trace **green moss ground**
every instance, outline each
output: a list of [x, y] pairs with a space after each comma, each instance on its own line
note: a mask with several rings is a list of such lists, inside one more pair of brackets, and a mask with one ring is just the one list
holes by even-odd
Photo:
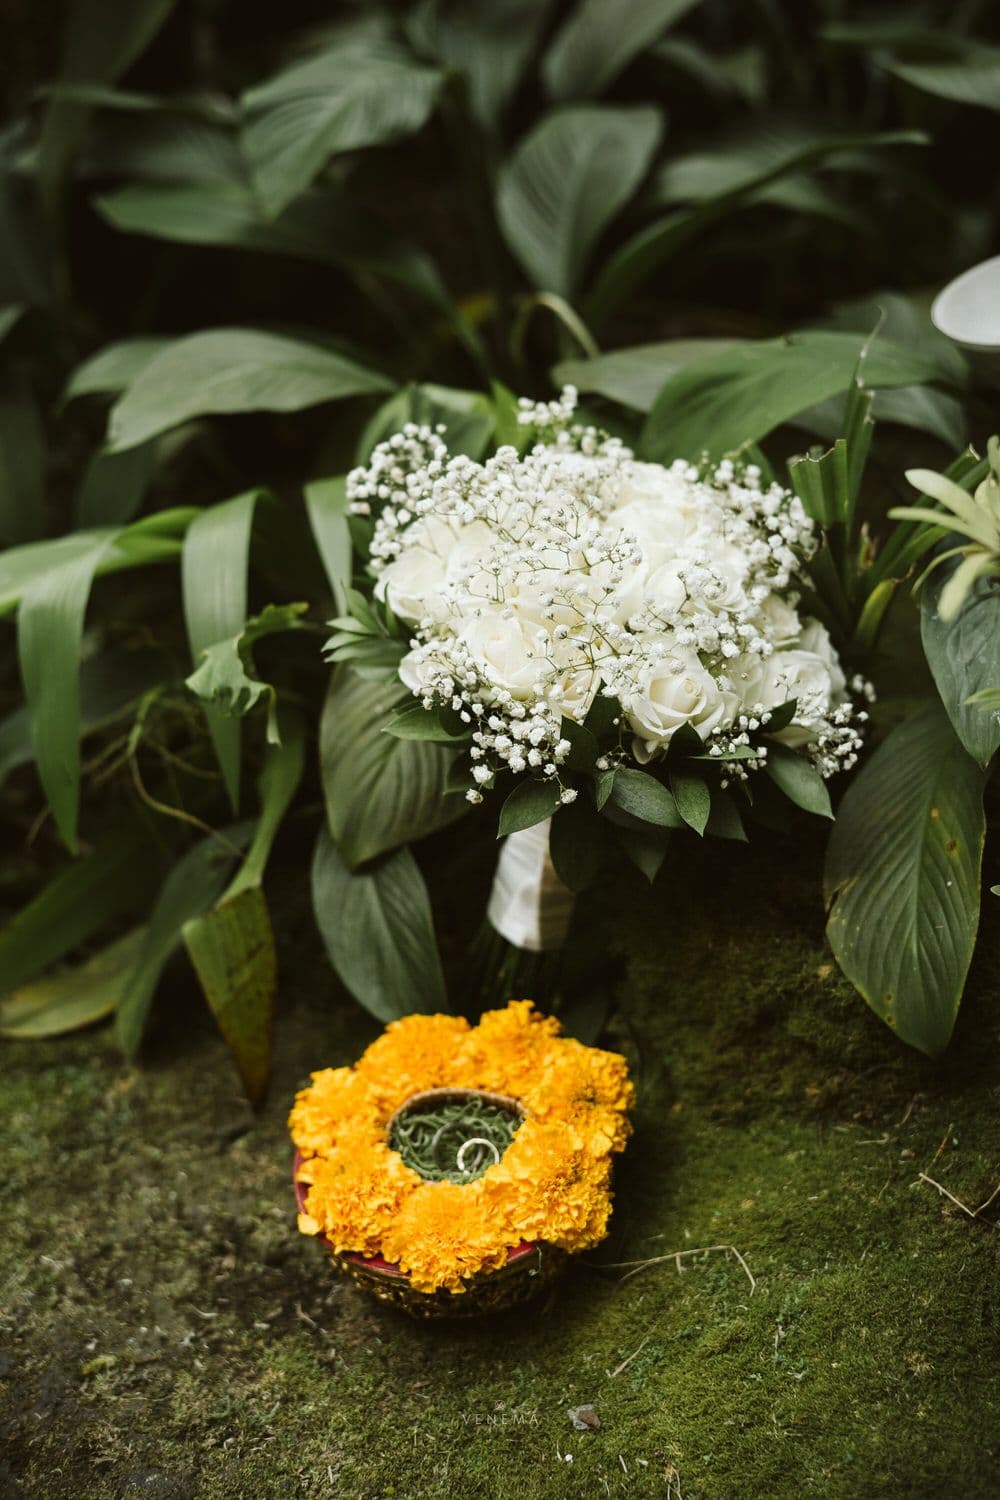
[[[981, 1204], [1000, 1180], [1000, 1010], [996, 967], [980, 963], [952, 1051], [935, 1067], [903, 1049], [838, 977], [823, 946], [815, 851], [782, 850], [763, 862], [759, 851], [723, 851], [655, 888], [619, 883], [595, 930], [628, 957], [612, 1039], [632, 1052], [642, 1083], [638, 1131], [622, 1166], [612, 1242], [572, 1268], [548, 1304], [471, 1326], [423, 1326], [370, 1302], [330, 1273], [318, 1245], [295, 1234], [284, 1119], [292, 1092], [313, 1066], [349, 1061], [375, 1032], [330, 983], [297, 895], [278, 905], [284, 980], [274, 1083], [267, 1108], [253, 1121], [182, 968], [162, 995], [142, 1071], [122, 1067], [106, 1030], [3, 1051], [4, 1213], [0, 1247], [0, 1493], [31, 1497], [443, 1497], [851, 1497], [993, 1497], [999, 1444], [995, 1292], [1000, 1234], [993, 1209], [974, 1221], [917, 1175], [924, 1171], [969, 1205]], [[740, 1250], [757, 1284], [723, 1251], [662, 1262], [627, 1280], [604, 1264], [724, 1244]], [[594, 1404], [601, 1430], [574, 1431], [567, 1408]], [[998, 952], [995, 924], [980, 949]]]

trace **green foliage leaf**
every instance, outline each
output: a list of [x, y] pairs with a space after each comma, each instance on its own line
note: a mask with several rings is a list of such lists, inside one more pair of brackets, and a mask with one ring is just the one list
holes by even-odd
[[133, 184], [97, 198], [94, 205], [105, 220], [118, 230], [174, 242], [276, 254], [385, 278], [410, 289], [434, 305], [447, 305], [448, 297], [437, 270], [425, 252], [399, 236], [332, 187], [307, 192], [286, 207], [276, 218], [266, 216], [252, 191], [238, 181], [198, 183]]
[[709, 836], [744, 842], [748, 842], [742, 819], [736, 803], [730, 794], [723, 790], [713, 789], [711, 800], [711, 812], [705, 831]]
[[704, 151], [670, 159], [653, 189], [656, 200], [665, 205], [684, 204], [636, 233], [604, 265], [583, 308], [589, 327], [600, 327], [617, 307], [673, 255], [732, 210], [758, 198], [763, 189], [789, 175], [826, 161], [850, 160], [850, 153], [867, 153], [891, 146], [926, 144], [929, 137], [915, 130], [853, 135], [822, 135], [807, 127], [766, 125], [754, 133], [740, 127], [740, 135]]
[[583, 106], [560, 109], [547, 116], [517, 145], [500, 174], [496, 208], [504, 238], [536, 287], [572, 300], [595, 242], [636, 191], [648, 169], [662, 133], [660, 112], [650, 107]]
[[802, 501], [807, 514], [823, 528], [848, 521], [851, 508], [846, 441], [839, 437], [831, 449], [818, 457], [804, 456], [790, 459], [789, 470], [793, 488]]
[[267, 605], [259, 615], [250, 617], [236, 635], [213, 644], [202, 651], [200, 665], [186, 680], [186, 687], [205, 703], [227, 717], [242, 717], [263, 700], [268, 704], [268, 739], [273, 742], [277, 732], [274, 720], [275, 688], [255, 674], [251, 647], [259, 640], [273, 634], [302, 628], [302, 616], [308, 609], [306, 602], [283, 605]]
[[88, 465], [76, 497], [76, 518], [79, 526], [88, 528], [127, 523], [141, 507], [157, 458], [156, 442], [149, 442], [118, 454], [96, 453]]
[[898, 58], [882, 63], [891, 74], [922, 92], [965, 105], [974, 105], [995, 111], [1000, 109], [1000, 47], [990, 47], [978, 42], [963, 58], [922, 61]]
[[628, 767], [622, 767], [615, 771], [610, 796], [612, 802], [626, 813], [642, 822], [668, 828], [677, 828], [683, 826], [683, 820], [674, 797], [668, 788], [648, 773]]
[[276, 962], [273, 934], [265, 897], [259, 885], [249, 886], [208, 912], [184, 923], [182, 933], [185, 946], [213, 1015], [236, 1062], [248, 1099], [256, 1107], [264, 1098], [270, 1067], [273, 1000], [276, 986]]
[[330, 349], [258, 330], [233, 328], [202, 331], [173, 342], [143, 366], [112, 409], [109, 421], [109, 450], [120, 452], [198, 416], [266, 410], [290, 412], [357, 394], [376, 393], [391, 387], [387, 378]]
[[652, 828], [626, 827], [618, 826], [615, 830], [616, 838], [627, 856], [649, 883], [653, 884], [666, 858], [671, 838], [670, 833]]
[[[182, 587], [185, 621], [193, 662], [197, 668], [203, 652], [218, 643], [238, 640], [244, 628], [247, 612], [247, 571], [253, 514], [260, 491], [252, 491], [203, 510], [192, 523], [185, 538], [182, 561]], [[232, 807], [238, 808], [241, 758], [241, 728], [239, 722], [210, 704], [204, 711]]]
[[602, 93], [633, 59], [697, 4], [699, 0], [616, 0], [613, 5], [606, 0], [582, 0], [558, 32], [543, 62], [543, 76], [550, 95], [557, 100], [594, 97]]
[[258, 784], [260, 812], [245, 859], [233, 881], [223, 895], [223, 901], [229, 901], [247, 889], [260, 885], [275, 837], [302, 778], [305, 758], [306, 724], [302, 712], [291, 704], [281, 703], [277, 712], [279, 739], [268, 747]]
[[338, 614], [343, 614], [347, 611], [346, 592], [351, 587], [352, 571], [352, 547], [347, 518], [348, 508], [345, 475], [334, 478], [315, 481], [305, 486], [304, 492], [306, 509], [313, 536], [329, 582]]
[[425, 0], [408, 17], [408, 34], [421, 55], [448, 71], [464, 76], [471, 112], [483, 128], [493, 131], [533, 56], [552, 7], [552, 0]]
[[75, 532], [57, 539], [26, 544], [0, 553], [0, 617], [15, 610], [24, 595], [43, 582], [49, 574], [89, 557], [96, 550], [100, 553], [95, 566], [95, 576], [177, 558], [181, 551], [180, 538], [198, 511], [190, 508], [178, 508], [143, 518], [124, 530], [96, 530]]
[[350, 992], [365, 1009], [384, 1023], [415, 1011], [438, 1012], [449, 1010], [426, 885], [409, 847], [401, 847], [362, 872], [352, 872], [325, 827], [320, 830], [312, 868], [313, 911], [332, 965]]
[[442, 745], [396, 738], [382, 732], [403, 704], [412, 705], [412, 695], [398, 682], [368, 682], [349, 670], [341, 669], [334, 674], [324, 706], [320, 729], [321, 770], [330, 830], [347, 865], [353, 869], [384, 852], [424, 837], [463, 815], [467, 808], [461, 800], [447, 796], [447, 775], [454, 753]]
[[922, 595], [921, 627], [924, 650], [940, 696], [958, 738], [975, 761], [985, 768], [1000, 748], [1000, 710], [995, 703], [969, 700], [1000, 683], [1000, 589], [989, 583], [977, 585], [956, 617], [942, 622], [937, 608], [946, 580], [939, 569], [926, 582]]
[[733, 346], [733, 339], [704, 338], [667, 341], [618, 350], [589, 359], [564, 360], [552, 370], [555, 385], [573, 384], [579, 391], [600, 395], [638, 411], [649, 412], [661, 389], [669, 378], [692, 363]]
[[550, 855], [557, 874], [564, 884], [573, 892], [579, 892], [590, 886], [598, 876], [607, 843], [607, 823], [600, 816], [589, 799], [581, 795], [572, 803], [558, 810], [552, 821], [550, 836]]
[[507, 797], [501, 810], [498, 826], [498, 838], [529, 828], [551, 817], [560, 806], [561, 787], [555, 778], [545, 781], [532, 777], [524, 777], [514, 788]]
[[63, 401], [68, 402], [80, 396], [95, 394], [118, 394], [131, 384], [154, 357], [170, 347], [174, 340], [163, 337], [137, 337], [107, 345], [77, 367], [70, 378], [63, 393]]
[[[715, 458], [759, 440], [804, 409], [847, 389], [853, 381], [865, 343], [859, 335], [814, 329], [793, 334], [785, 338], [740, 343], [693, 364], [667, 381], [650, 413], [641, 437], [641, 456], [660, 463], [705, 452]], [[933, 359], [880, 339], [871, 346], [860, 365], [864, 382], [869, 387], [907, 385], [936, 378], [939, 372]]]
[[441, 437], [452, 455], [464, 454], [476, 460], [483, 458], [496, 429], [496, 412], [494, 404], [484, 393], [425, 383], [414, 383], [398, 391], [381, 406], [366, 425], [358, 442], [356, 462], [362, 465], [367, 463], [375, 446], [410, 423], [442, 429]]
[[[173, 8], [174, 0], [80, 0], [68, 10], [68, 24], [65, 38], [61, 78], [65, 83], [104, 84], [115, 81], [147, 47]], [[43, 197], [50, 212], [57, 208], [67, 174], [87, 129], [91, 107], [82, 101], [57, 96], [50, 102], [40, 135], [38, 172]]]
[[142, 909], [159, 885], [161, 850], [142, 825], [110, 833], [95, 850], [61, 870], [32, 902], [23, 907], [6, 925], [0, 936], [0, 994], [16, 990], [126, 914]]
[[0, 1036], [12, 1039], [31, 1040], [65, 1034], [92, 1024], [112, 1014], [129, 975], [137, 960], [145, 937], [145, 929], [139, 927], [78, 965], [35, 981], [0, 999]]
[[420, 130], [432, 111], [443, 76], [436, 70], [418, 65], [406, 53], [387, 44], [360, 39], [342, 42], [294, 64], [242, 96], [246, 122], [241, 140], [261, 203], [269, 214], [276, 215], [314, 180], [331, 155], [389, 142]]
[[842, 801], [828, 850], [824, 884], [831, 909], [826, 933], [842, 969], [873, 1009], [905, 1041], [933, 1055], [943, 1050], [952, 1031], [974, 945], [978, 922], [980, 869], [985, 827], [982, 808], [984, 773], [960, 745], [941, 706], [934, 704], [895, 729], [856, 778]]
[[212, 907], [224, 888], [234, 863], [254, 832], [252, 822], [229, 827], [193, 846], [174, 866], [163, 885], [153, 909], [138, 961], [119, 997], [115, 1024], [118, 1043], [127, 1057], [133, 1058], [138, 1050], [157, 983], [169, 957], [181, 942], [185, 925]]
[[184, 923], [182, 937], [209, 1005], [237, 1065], [248, 1099], [257, 1106], [264, 1096], [270, 1068], [272, 1016], [276, 988], [277, 964], [271, 920], [261, 883], [275, 836], [301, 779], [304, 767], [305, 721], [300, 711], [284, 703], [280, 710], [280, 741], [269, 748], [259, 783], [261, 810], [247, 854], [233, 880], [214, 908]]
[[766, 766], [767, 775], [795, 805], [810, 813], [829, 818], [833, 817], [827, 785], [814, 765], [803, 755], [779, 743], [769, 742]]
[[38, 774], [63, 841], [72, 852], [76, 852], [80, 775], [80, 698], [79, 675], [84, 616], [95, 571], [112, 534], [93, 533], [90, 547], [33, 580], [23, 592], [18, 621], [18, 655]]
[[701, 777], [682, 770], [673, 770], [670, 775], [670, 786], [678, 812], [685, 823], [701, 836], [705, 833], [712, 809], [712, 801], [709, 787]]
[[404, 710], [387, 724], [384, 732], [402, 739], [419, 740], [448, 744], [464, 741], [468, 738], [468, 731], [461, 729], [457, 732], [450, 730], [437, 710], [428, 710], [419, 705]]

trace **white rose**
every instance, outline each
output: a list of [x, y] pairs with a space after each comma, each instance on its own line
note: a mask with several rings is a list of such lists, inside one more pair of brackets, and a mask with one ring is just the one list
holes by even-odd
[[835, 702], [842, 702], [846, 695], [846, 678], [828, 632], [819, 621], [809, 618], [803, 622], [798, 642], [800, 649], [810, 652], [818, 656], [825, 664], [830, 674], [832, 695]]
[[680, 574], [683, 565], [675, 559], [662, 564], [650, 573], [643, 586], [644, 599], [657, 614], [672, 616], [679, 614], [688, 600], [688, 589]]
[[431, 680], [434, 675], [434, 668], [422, 648], [415, 648], [402, 658], [398, 667], [398, 675], [402, 683], [414, 694], [419, 697], [425, 697], [431, 690]]
[[609, 522], [608, 531], [613, 526], [635, 538], [650, 571], [675, 558], [679, 550], [698, 533], [702, 525], [702, 519], [696, 511], [680, 505], [672, 494], [656, 498], [636, 499], [615, 509]]
[[638, 760], [646, 762], [657, 748], [667, 745], [678, 728], [684, 723], [690, 723], [704, 740], [726, 720], [731, 719], [735, 706], [735, 694], [723, 692], [694, 652], [678, 651], [653, 663], [645, 669], [637, 688], [626, 695], [623, 705], [628, 721], [636, 736], [634, 752]]
[[793, 699], [797, 702], [792, 724], [775, 734], [775, 738], [792, 747], [804, 745], [812, 738], [831, 707], [834, 690], [830, 666], [816, 653], [795, 647], [775, 653], [765, 661], [761, 677], [759, 701], [769, 710]]
[[388, 564], [378, 577], [374, 591], [377, 598], [387, 602], [395, 615], [404, 621], [415, 623], [427, 616], [440, 616], [444, 614], [442, 591], [446, 581], [445, 565], [441, 556], [421, 546], [412, 546], [401, 552], [395, 560]]
[[695, 560], [707, 574], [696, 591], [698, 600], [708, 608], [717, 612], [745, 609], [748, 602], [745, 589], [748, 567], [746, 555], [742, 550], [716, 536]]
[[776, 594], [769, 594], [760, 607], [760, 623], [767, 638], [776, 646], [790, 645], [799, 635], [801, 624], [796, 610]]
[[484, 678], [497, 687], [507, 689], [515, 698], [529, 699], [536, 693], [540, 676], [547, 669], [546, 652], [548, 641], [547, 632], [531, 622], [517, 616], [507, 617], [498, 613], [489, 613], [466, 622], [458, 638], [469, 652]]
[[452, 531], [447, 555], [447, 572], [450, 580], [467, 581], [475, 570], [474, 566], [499, 540], [497, 533], [484, 520], [476, 520], [466, 525], [458, 526]]
[[588, 667], [568, 672], [560, 679], [559, 686], [563, 689], [557, 705], [562, 714], [578, 723], [582, 723], [589, 711], [601, 682], [600, 677], [596, 670]]

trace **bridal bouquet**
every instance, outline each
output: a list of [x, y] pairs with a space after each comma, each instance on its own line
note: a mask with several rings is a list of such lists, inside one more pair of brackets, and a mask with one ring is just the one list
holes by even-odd
[[392, 735], [451, 746], [450, 786], [474, 806], [496, 795], [504, 846], [490, 908], [492, 925], [519, 947], [536, 950], [559, 944], [575, 891], [595, 876], [604, 834], [610, 832], [652, 879], [673, 829], [744, 838], [743, 822], [778, 792], [812, 812], [829, 813], [825, 779], [854, 765], [860, 744], [864, 683], [849, 684], [826, 630], [802, 605], [803, 565], [816, 546], [814, 527], [799, 499], [748, 462], [657, 464], [639, 461], [620, 441], [574, 420], [576, 393], [569, 387], [551, 404], [519, 403], [520, 440], [479, 461], [448, 451], [440, 431], [410, 423], [375, 447], [367, 464], [348, 475], [347, 492], [362, 580], [327, 647], [330, 658], [366, 673], [398, 679], [412, 695], [387, 727]]

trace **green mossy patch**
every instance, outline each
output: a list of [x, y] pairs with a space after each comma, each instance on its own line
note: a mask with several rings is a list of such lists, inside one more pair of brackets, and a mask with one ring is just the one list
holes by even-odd
[[[284, 988], [274, 1083], [263, 1114], [254, 1120], [182, 967], [160, 999], [143, 1070], [122, 1067], [107, 1031], [3, 1049], [4, 1234], [0, 1235], [0, 1492], [27, 1497], [388, 1497], [771, 1497], [993, 1496], [1000, 1424], [996, 1379], [997, 1205], [973, 1220], [919, 1174], [976, 1208], [1000, 1181], [1000, 1012], [995, 967], [980, 963], [950, 1054], [935, 1065], [900, 1047], [837, 974], [823, 945], [815, 849], [692, 850], [651, 890], [616, 879], [613, 898], [593, 903], [591, 931], [626, 957], [611, 1041], [631, 1052], [642, 1090], [635, 1138], [621, 1165], [612, 1239], [571, 1269], [548, 1303], [473, 1325], [416, 1325], [332, 1276], [319, 1245], [295, 1234], [285, 1117], [291, 1096], [313, 1067], [351, 1061], [377, 1029], [346, 1002], [316, 951], [299, 895], [277, 906]], [[576, 1431], [568, 1409], [594, 1405], [601, 1428]], [[631, 1277], [615, 1263], [664, 1257]], [[999, 951], [992, 911], [981, 951]]]

